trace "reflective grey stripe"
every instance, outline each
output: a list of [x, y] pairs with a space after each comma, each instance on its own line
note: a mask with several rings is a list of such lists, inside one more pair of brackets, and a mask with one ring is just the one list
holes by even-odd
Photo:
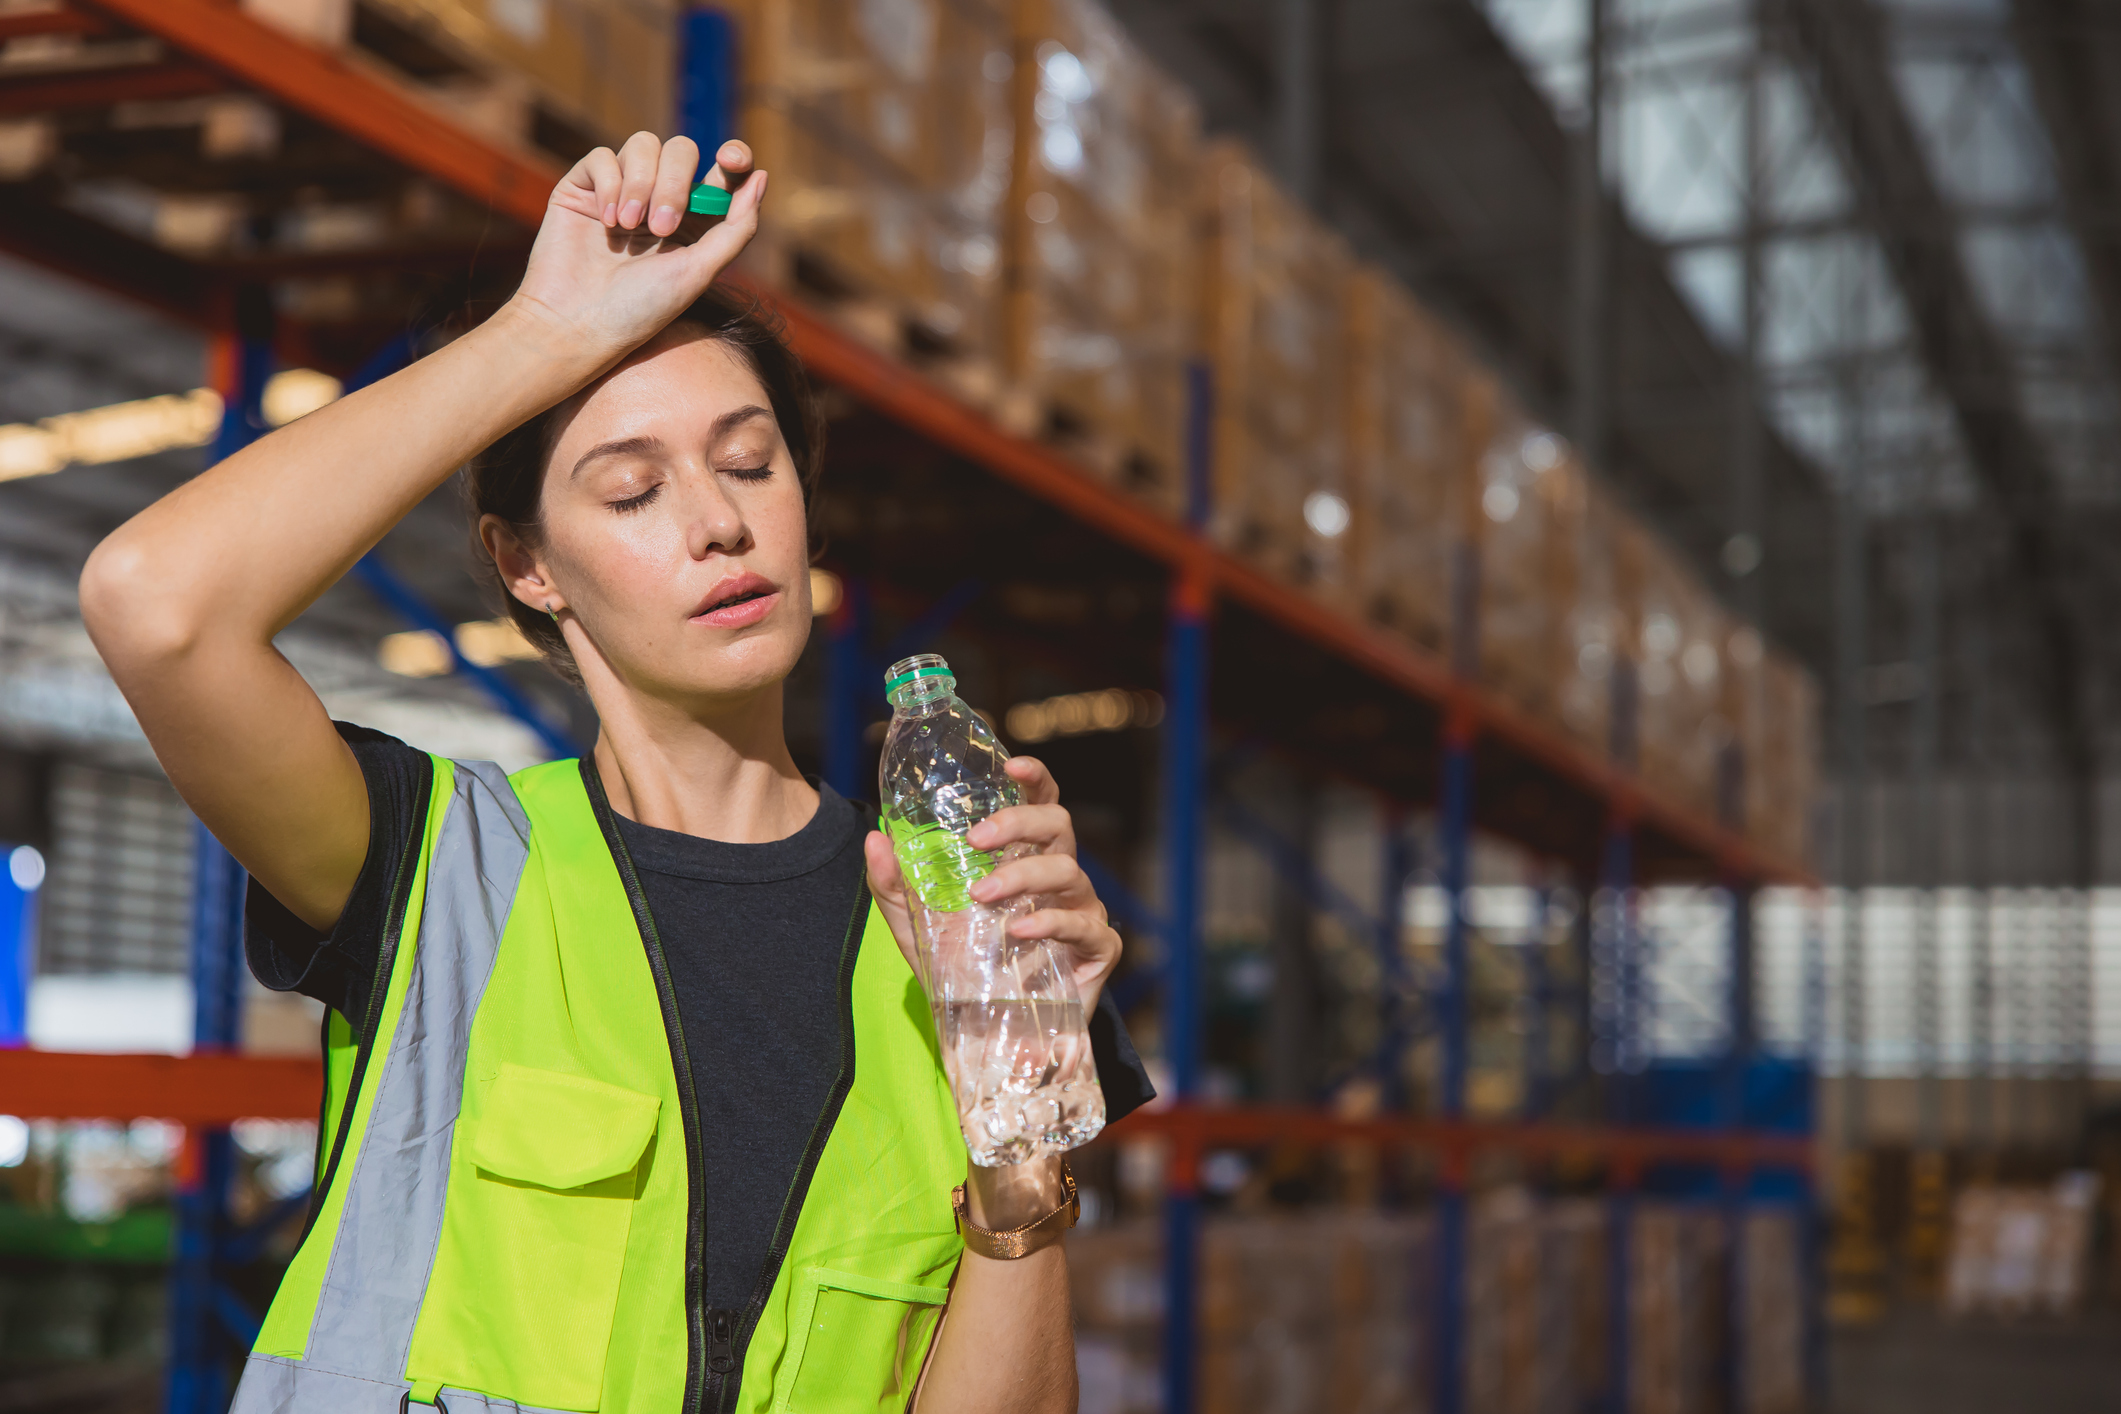
[[[302, 1363], [253, 1356], [230, 1414], [289, 1408], [299, 1385], [302, 1410], [394, 1411], [443, 1220], [453, 1132], [464, 1087], [470, 1029], [493, 965], [528, 853], [529, 823], [504, 773], [492, 763], [455, 763], [451, 794], [429, 863], [411, 974], [358, 1156], [348, 1177], [345, 1202]], [[312, 1401], [312, 1378], [333, 1390], [329, 1404]]]
[[[379, 1381], [328, 1372], [280, 1357], [252, 1355], [246, 1363], [236, 1405], [248, 1414], [396, 1414], [407, 1385], [401, 1380]], [[444, 1386], [440, 1396], [450, 1414], [563, 1414], [555, 1411]], [[411, 1414], [426, 1414], [424, 1406], [411, 1405]]]

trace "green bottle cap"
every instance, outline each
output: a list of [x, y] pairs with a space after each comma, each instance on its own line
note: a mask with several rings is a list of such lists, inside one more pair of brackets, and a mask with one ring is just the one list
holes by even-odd
[[703, 182], [693, 188], [687, 207], [691, 213], [717, 216], [726, 215], [730, 209], [732, 196], [728, 190]]

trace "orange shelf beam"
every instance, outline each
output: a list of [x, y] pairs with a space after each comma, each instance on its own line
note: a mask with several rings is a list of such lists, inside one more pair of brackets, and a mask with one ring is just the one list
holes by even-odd
[[1768, 1167], [1810, 1171], [1815, 1147], [1807, 1137], [1751, 1131], [1704, 1131], [1553, 1124], [1461, 1123], [1394, 1117], [1348, 1121], [1321, 1110], [1277, 1107], [1217, 1108], [1176, 1106], [1136, 1111], [1106, 1131], [1118, 1139], [1160, 1135], [1193, 1154], [1210, 1146], [1291, 1143], [1315, 1146], [1340, 1143], [1419, 1148], [1461, 1159], [1484, 1152], [1509, 1153], [1530, 1159], [1570, 1158], [1603, 1161], [1633, 1176], [1650, 1164], [1667, 1162], [1707, 1164], [1729, 1171]]
[[320, 1060], [207, 1053], [187, 1055], [98, 1054], [0, 1049], [0, 1110], [22, 1118], [130, 1120], [141, 1118], [163, 1119], [189, 1125], [224, 1125], [245, 1118], [316, 1120], [324, 1087]]
[[[1407, 694], [1429, 701], [1606, 801], [1617, 814], [1654, 828], [1702, 855], [1728, 876], [1760, 883], [1814, 883], [1801, 864], [1771, 856], [1740, 835], [1661, 795], [1485, 689], [1455, 678], [1443, 660], [1311, 600], [1083, 472], [1055, 451], [1007, 432], [912, 370], [853, 338], [801, 303], [746, 285], [784, 317], [792, 345], [816, 377], [840, 387], [894, 420], [1115, 539], [1333, 651]], [[286, 103], [534, 231], [560, 170], [478, 138], [407, 93], [215, 0], [92, 0], [96, 8], [159, 37], [189, 56]]]

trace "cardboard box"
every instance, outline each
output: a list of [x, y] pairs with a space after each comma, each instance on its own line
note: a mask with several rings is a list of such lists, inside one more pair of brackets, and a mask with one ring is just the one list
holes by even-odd
[[[539, 146], [570, 164], [597, 142], [616, 146], [637, 130], [669, 136], [676, 121], [676, 6], [669, 0], [362, 0], [373, 19], [365, 24], [357, 12], [346, 26], [345, 34], [423, 84], [446, 108], [490, 138]], [[310, 0], [270, 0], [271, 7], [321, 36], [334, 31], [329, 7]], [[447, 58], [459, 71], [434, 73], [434, 55]]]
[[1197, 330], [1194, 183], [1198, 159], [1199, 112], [1189, 93], [1150, 64], [1106, 11], [1091, 0], [1016, 0], [1015, 59], [1016, 160], [1005, 228], [1007, 302], [1005, 422], [1015, 430], [1056, 443], [1091, 469], [1176, 516], [1185, 510], [1186, 370]]
[[1015, 154], [1011, 102], [1014, 67], [1010, 16], [997, 0], [740, 0], [733, 5], [745, 85], [739, 131], [773, 175], [772, 216], [744, 258], [745, 269], [769, 283], [798, 291], [851, 332], [934, 373], [967, 401], [991, 406], [1000, 393], [1002, 220]]
[[1449, 657], [1456, 565], [1464, 549], [1477, 431], [1469, 422], [1477, 390], [1470, 357], [1389, 274], [1367, 265], [1356, 270], [1347, 285], [1347, 415], [1351, 524], [1347, 534], [1352, 610], [1440, 656]]
[[1280, 188], [1238, 143], [1223, 140], [1208, 147], [1199, 178], [1207, 233], [1204, 347], [1209, 351], [1215, 379], [1214, 462], [1210, 531], [1220, 544], [1292, 584], [1345, 603], [1353, 577], [1347, 551], [1351, 492], [1346, 455], [1345, 308], [1354, 263], [1343, 242]]

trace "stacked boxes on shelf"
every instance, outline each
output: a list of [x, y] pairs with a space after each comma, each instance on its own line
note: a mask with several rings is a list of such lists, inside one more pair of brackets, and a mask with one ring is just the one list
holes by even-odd
[[1342, 241], [1278, 186], [1239, 144], [1222, 140], [1209, 146], [1199, 177], [1206, 244], [1202, 343], [1214, 366], [1216, 387], [1211, 532], [1218, 542], [1283, 579], [1352, 608], [1360, 607], [1357, 580], [1347, 554], [1350, 511], [1346, 428], [1346, 302], [1355, 264]]
[[1471, 510], [1470, 445], [1479, 442], [1482, 390], [1463, 351], [1387, 273], [1365, 265], [1348, 281], [1346, 374], [1349, 499], [1353, 516], [1346, 535], [1355, 610], [1437, 655], [1449, 653], [1455, 574]]
[[1003, 216], [1014, 168], [1012, 20], [1001, 0], [738, 0], [739, 46], [745, 81], [740, 130], [773, 174], [772, 216], [745, 259], [752, 274], [816, 300], [849, 331], [929, 371], [974, 405], [993, 408], [1001, 391]]
[[1191, 98], [1141, 58], [1105, 11], [1087, 0], [1017, 0], [1015, 44], [1016, 163], [1005, 228], [1006, 332], [1004, 361], [1009, 388], [1002, 419], [1015, 430], [1055, 442], [1090, 468], [1176, 515], [1184, 512], [1185, 367], [1193, 346], [1193, 183], [1198, 164], [1198, 115]]
[[[1198, 1385], [1206, 1414], [1298, 1414], [1321, 1408], [1381, 1414], [1423, 1414], [1433, 1387], [1430, 1296], [1437, 1257], [1427, 1216], [1333, 1209], [1217, 1215], [1203, 1227]], [[1611, 1345], [1608, 1204], [1593, 1198], [1541, 1199], [1513, 1185], [1477, 1197], [1471, 1216], [1464, 1295], [1465, 1345], [1459, 1353], [1466, 1406], [1489, 1414], [1558, 1414], [1603, 1403]], [[1629, 1244], [1629, 1414], [1685, 1414], [1719, 1407], [1729, 1312], [1725, 1214], [1712, 1206], [1643, 1199], [1635, 1204]], [[1147, 1414], [1160, 1406], [1161, 1247], [1157, 1224], [1136, 1222], [1075, 1232], [1067, 1241], [1085, 1414]], [[1792, 1208], [1761, 1205], [1748, 1211], [1743, 1229], [1739, 1414], [1793, 1414], [1803, 1403], [1802, 1222]]]
[[[1741, 662], [1743, 640], [1704, 586], [1596, 486], [1564, 440], [1538, 425], [1390, 275], [1355, 262], [1345, 245], [1233, 141], [1201, 143], [1195, 104], [1139, 54], [1094, 0], [738, 0], [746, 89], [742, 129], [774, 171], [774, 216], [750, 262], [770, 282], [805, 293], [857, 333], [927, 371], [1016, 431], [1052, 442], [1096, 474], [1175, 516], [1185, 511], [1186, 359], [1203, 356], [1214, 373], [1210, 535], [1276, 577], [1470, 670], [1508, 701], [1639, 772], [1660, 792], [1704, 813], [1736, 809], [1756, 840], [1800, 858], [1813, 725], [1776, 716], [1812, 710], [1807, 684], [1778, 660]], [[1744, 761], [1742, 798], [1725, 789]]]
[[502, 141], [531, 144], [570, 161], [594, 143], [619, 143], [635, 131], [667, 132], [674, 107], [675, 71], [669, 51], [678, 6], [671, 0], [358, 0], [246, 0], [246, 7], [277, 24], [334, 47], [347, 42], [413, 81], [466, 125]]

